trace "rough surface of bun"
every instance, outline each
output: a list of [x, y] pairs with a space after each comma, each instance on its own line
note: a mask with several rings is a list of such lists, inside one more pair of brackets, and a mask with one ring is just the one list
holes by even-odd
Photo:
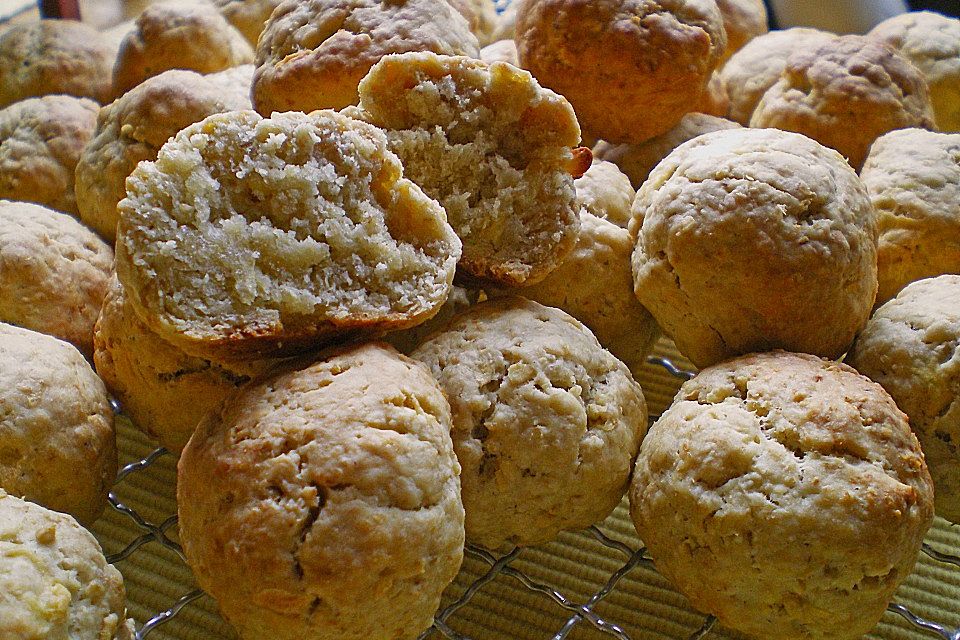
[[0, 488], [55, 510], [69, 513], [88, 526], [102, 513], [117, 471], [117, 458], [112, 411], [106, 389], [89, 364], [72, 345], [47, 335], [6, 324], [0, 323], [0, 426]]
[[862, 36], [841, 36], [829, 40], [816, 47], [798, 49], [788, 57], [780, 79], [765, 92], [750, 119], [750, 127], [769, 127], [801, 133], [839, 151], [857, 170], [861, 167], [874, 140], [888, 131], [909, 127], [934, 128], [935, 124], [928, 86], [921, 72], [892, 48]]
[[450, 399], [453, 415], [453, 444], [463, 470], [461, 478], [468, 539], [491, 549], [507, 545], [532, 545], [551, 541], [563, 529], [579, 529], [604, 519], [619, 503], [627, 485], [632, 463], [647, 426], [646, 404], [640, 388], [623, 364], [602, 348], [586, 327], [564, 312], [520, 298], [503, 298], [475, 305], [418, 348], [412, 355], [428, 365]]
[[450, 4], [433, 0], [284, 0], [270, 18], [258, 45], [252, 97], [256, 109], [264, 115], [275, 111], [298, 110], [308, 111], [319, 108], [339, 108], [358, 103], [358, 83], [379, 59], [388, 54], [416, 51], [429, 51], [439, 54], [478, 57], [480, 47], [465, 18]]
[[252, 47], [256, 48], [259, 37], [263, 30], [266, 22], [275, 8], [280, 4], [281, 0], [212, 0], [214, 5], [226, 19], [231, 24], [245, 37]]
[[631, 512], [639, 534], [659, 570], [700, 610], [715, 615], [721, 624], [756, 638], [769, 638], [772, 628], [783, 640], [856, 640], [870, 631], [879, 620], [899, 583], [910, 574], [933, 516], [933, 489], [920, 447], [905, 417], [882, 388], [846, 366], [807, 355], [773, 352], [738, 359], [707, 369], [683, 385], [671, 406], [651, 428], [638, 457], [630, 492]]
[[960, 294], [960, 275], [943, 275], [911, 283], [895, 297], [879, 308], [858, 338], [848, 358], [850, 365], [883, 386], [907, 415], [923, 449], [935, 487], [935, 501], [937, 514], [955, 523], [960, 522], [960, 458], [957, 453], [960, 442]]
[[22, 99], [52, 94], [62, 94], [89, 98], [101, 104], [109, 101], [111, 94], [111, 70], [117, 52], [98, 31], [78, 21], [50, 19], [16, 25], [5, 31], [0, 38], [0, 108]]
[[877, 289], [877, 222], [864, 184], [838, 153], [798, 134], [769, 129], [734, 129], [705, 134], [678, 147], [654, 169], [635, 199], [630, 231], [637, 240], [632, 260], [636, 295], [682, 352], [700, 368], [743, 353], [781, 348], [833, 358], [842, 355], [869, 317]]
[[723, 19], [724, 26], [727, 36], [727, 47], [722, 60], [727, 60], [733, 54], [754, 38], [768, 32], [768, 16], [764, 0], [716, 0], [719, 9]]
[[463, 556], [464, 529], [458, 465], [450, 439], [450, 408], [442, 392], [425, 367], [384, 345], [372, 343], [337, 352], [302, 370], [280, 374], [250, 386], [202, 424], [180, 457], [178, 480], [180, 534], [186, 556], [201, 586], [217, 600], [221, 610], [244, 639], [299, 640], [412, 640], [431, 625], [442, 592], [458, 572]]
[[905, 129], [891, 132], [879, 138], [872, 146], [861, 174], [878, 216], [879, 237], [878, 254], [878, 305], [894, 297], [901, 288], [913, 281], [946, 273], [960, 273], [960, 134], [935, 133], [919, 129]]
[[442, 205], [464, 246], [460, 269], [476, 279], [516, 285], [541, 279], [558, 265], [575, 244], [580, 217], [570, 165], [575, 161], [570, 149], [579, 141], [579, 129], [572, 108], [563, 97], [542, 88], [529, 73], [504, 63], [487, 64], [479, 60], [424, 53], [389, 55], [376, 64], [360, 84], [360, 106], [351, 113], [385, 130], [392, 150], [401, 158], [406, 175]]
[[113, 96], [120, 96], [148, 78], [171, 69], [188, 69], [203, 73], [211, 73], [253, 62], [254, 50], [241, 33], [228, 22], [213, 5], [205, 2], [186, 2], [182, 0], [149, 5], [138, 17], [133, 28], [123, 40], [113, 70]]
[[126, 599], [122, 576], [106, 559], [96, 539], [68, 515], [52, 511], [0, 491], [0, 637], [21, 640], [134, 640], [133, 620], [126, 620]]
[[632, 186], [629, 179], [614, 163], [595, 159], [588, 170], [574, 182], [578, 197], [585, 211], [597, 217], [602, 218], [622, 228], [626, 228], [630, 220], [632, 202], [637, 192]]
[[191, 354], [216, 360], [244, 356], [271, 355], [310, 346], [356, 331], [372, 332], [410, 327], [433, 316], [447, 297], [460, 253], [460, 242], [446, 221], [443, 209], [403, 175], [401, 163], [388, 149], [385, 135], [374, 127], [330, 111], [276, 114], [267, 120], [250, 110], [214, 115], [185, 129], [161, 148], [156, 162], [141, 162], [127, 182], [128, 197], [121, 201], [117, 243], [117, 273], [142, 321], [163, 338]]
[[539, 0], [522, 3], [518, 10], [515, 35], [521, 64], [543, 84], [568, 98], [573, 105], [582, 127], [593, 135], [611, 142], [642, 142], [673, 127], [699, 100], [726, 47], [726, 36], [720, 12], [714, 0]]
[[205, 76], [189, 70], [170, 70], [149, 78], [100, 110], [94, 135], [77, 162], [76, 173], [76, 198], [80, 219], [110, 242], [114, 242], [118, 218], [117, 203], [126, 196], [125, 180], [141, 160], [155, 160], [160, 147], [183, 128], [214, 113], [251, 108], [249, 93], [252, 65], [244, 66]]
[[0, 110], [0, 198], [35, 202], [73, 215], [77, 214], [74, 174], [79, 157], [95, 131], [98, 105], [89, 99], [62, 95], [51, 95], [22, 100]]
[[108, 245], [72, 217], [34, 204], [20, 202], [0, 201], [0, 320], [57, 337], [71, 343], [89, 358], [92, 353], [93, 328], [107, 289], [113, 263], [113, 252]]

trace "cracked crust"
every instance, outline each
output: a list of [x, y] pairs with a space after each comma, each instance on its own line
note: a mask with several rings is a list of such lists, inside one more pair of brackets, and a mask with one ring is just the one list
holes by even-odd
[[630, 492], [631, 516], [657, 567], [698, 609], [715, 615], [723, 625], [756, 638], [767, 638], [772, 627], [783, 640], [853, 640], [867, 634], [881, 617], [897, 586], [912, 570], [924, 536], [933, 519], [933, 489], [918, 442], [909, 429], [907, 419], [882, 388], [847, 366], [810, 356], [779, 351], [743, 357], [705, 370], [682, 386], [672, 405], [651, 428], [638, 457]]
[[464, 534], [458, 465], [449, 436], [451, 422], [448, 402], [426, 368], [385, 345], [371, 343], [341, 350], [304, 369], [279, 374], [249, 387], [202, 423], [182, 455], [178, 469], [178, 505], [183, 549], [201, 587], [213, 595], [225, 616], [243, 637], [283, 640], [380, 640], [413, 639], [431, 624], [443, 590], [456, 574], [462, 561]]
[[565, 96], [572, 104], [583, 129], [609, 142], [640, 143], [669, 129], [699, 101], [726, 47], [726, 36], [720, 12], [714, 0], [540, 0], [522, 3], [518, 9], [515, 35], [521, 66], [530, 71], [544, 85]]
[[912, 283], [902, 290], [897, 297], [879, 308], [858, 338], [848, 357], [849, 364], [883, 386], [907, 415], [923, 449], [934, 483], [937, 514], [955, 523], [960, 522], [960, 275], [942, 275]]
[[764, 93], [750, 120], [750, 127], [761, 128], [770, 127], [800, 133], [841, 152], [855, 169], [860, 169], [874, 140], [888, 131], [909, 127], [936, 128], [928, 86], [921, 72], [893, 48], [862, 36], [839, 36], [812, 48], [796, 49], [787, 59], [779, 80]]
[[700, 368], [738, 354], [781, 348], [831, 357], [841, 356], [870, 316], [877, 288], [876, 262], [877, 230], [875, 215], [863, 183], [839, 154], [801, 135], [770, 129], [733, 129], [705, 134], [678, 147], [656, 167], [634, 200], [630, 232], [637, 239], [632, 261], [636, 295], [687, 358]]
[[924, 278], [947, 273], [960, 273], [960, 134], [935, 133], [919, 129], [906, 129], [891, 132], [879, 138], [872, 146], [860, 175], [867, 188], [878, 215], [879, 236], [878, 257], [879, 290], [876, 305], [882, 304], [896, 295], [906, 284]]
[[623, 364], [602, 348], [586, 327], [564, 312], [519, 297], [497, 299], [474, 306], [418, 348], [412, 355], [428, 365], [450, 399], [453, 415], [453, 444], [463, 470], [461, 478], [468, 540], [492, 549], [507, 545], [532, 545], [551, 541], [564, 529], [580, 529], [604, 519], [619, 503], [628, 482], [632, 462], [648, 424], [643, 392]]

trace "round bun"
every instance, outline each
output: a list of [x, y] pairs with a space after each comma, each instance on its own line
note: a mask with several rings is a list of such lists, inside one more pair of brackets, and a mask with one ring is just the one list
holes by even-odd
[[705, 370], [682, 386], [672, 405], [651, 428], [638, 457], [630, 492], [631, 513], [638, 532], [658, 568], [699, 610], [715, 615], [723, 625], [754, 638], [769, 638], [772, 629], [783, 640], [857, 640], [876, 626], [899, 583], [910, 574], [933, 516], [933, 487], [919, 446], [904, 416], [883, 389], [849, 367], [808, 355], [773, 352], [740, 358]]
[[934, 119], [928, 86], [921, 72], [892, 48], [861, 36], [839, 36], [816, 47], [799, 49], [789, 56], [779, 80], [766, 91], [750, 119], [750, 127], [770, 127], [804, 134], [840, 152], [856, 170], [861, 167], [874, 140], [888, 131], [909, 127], [934, 128]]
[[72, 217], [34, 204], [20, 202], [0, 201], [0, 320], [57, 337], [71, 343], [88, 357], [92, 354], [93, 328], [107, 289], [113, 266], [113, 252], [108, 245]]
[[49, 19], [15, 25], [6, 30], [0, 37], [0, 108], [26, 98], [54, 94], [62, 94], [89, 98], [101, 104], [111, 99], [111, 71], [116, 52], [103, 35], [86, 24], [71, 20]]
[[960, 360], [957, 349], [960, 338], [960, 275], [942, 275], [912, 283], [902, 290], [897, 297], [879, 308], [858, 338], [848, 358], [850, 365], [883, 386], [909, 418], [911, 426], [923, 449], [935, 487], [935, 501], [937, 514], [955, 523], [960, 522], [960, 458], [956, 455], [960, 442]]
[[764, 0], [716, 0], [719, 9], [723, 19], [723, 23], [727, 36], [727, 47], [722, 60], [726, 61], [733, 54], [754, 38], [768, 32], [768, 16]]
[[800, 135], [771, 129], [733, 129], [706, 134], [679, 146], [658, 165], [639, 191], [634, 204], [630, 231], [637, 240], [632, 260], [636, 295], [685, 356], [700, 368], [739, 354], [781, 348], [830, 357], [841, 356], [870, 316], [877, 289], [875, 214], [862, 181], [838, 153]]
[[608, 221], [625, 229], [630, 221], [632, 202], [637, 192], [632, 186], [629, 179], [614, 163], [595, 159], [588, 170], [579, 178], [574, 181], [577, 195], [586, 213]]
[[433, 0], [284, 0], [270, 18], [257, 47], [252, 95], [255, 108], [264, 115], [277, 111], [297, 110], [308, 111], [320, 108], [341, 108], [358, 102], [357, 85], [373, 65], [387, 54], [427, 50], [439, 54], [478, 57], [480, 47], [465, 18], [450, 3]]
[[0, 422], [0, 488], [58, 511], [69, 513], [86, 525], [94, 522], [107, 504], [107, 493], [118, 471], [112, 411], [105, 387], [84, 358], [72, 345], [52, 337], [0, 322], [0, 407], [4, 408]]
[[99, 106], [89, 99], [60, 95], [51, 95], [23, 100], [0, 110], [0, 198], [35, 202], [73, 215], [77, 214], [74, 174], [79, 157], [94, 133]]
[[228, 22], [242, 34], [255, 50], [259, 37], [264, 29], [266, 22], [275, 8], [280, 4], [281, 0], [211, 0]]
[[891, 132], [879, 138], [872, 146], [861, 173], [861, 178], [866, 186], [878, 215], [879, 238], [878, 253], [878, 305], [892, 298], [907, 284], [919, 279], [947, 273], [960, 273], [960, 134], [945, 134], [916, 129], [905, 129]]
[[155, 160], [161, 146], [183, 128], [212, 114], [233, 110], [250, 109], [249, 89], [253, 66], [247, 66], [205, 76], [189, 70], [170, 70], [149, 78], [100, 110], [94, 135], [80, 157], [76, 167], [76, 199], [80, 219], [110, 242], [114, 242], [118, 218], [117, 205], [126, 195], [125, 180], [141, 160]]
[[355, 332], [372, 332], [410, 327], [434, 315], [447, 297], [461, 246], [441, 208], [403, 175], [403, 168], [379, 129], [330, 111], [276, 114], [268, 120], [249, 110], [214, 115], [185, 129], [161, 148], [156, 162], [141, 162], [127, 181], [128, 197], [118, 204], [117, 273], [139, 316], [149, 328], [191, 355], [215, 360], [267, 356], [291, 352]]
[[0, 489], [0, 637], [21, 640], [48, 640], [66, 638], [81, 640], [134, 640], [133, 620], [126, 620], [126, 599], [122, 576], [112, 565], [108, 564], [96, 539], [68, 515], [52, 511], [10, 495]]
[[668, 130], [699, 100], [726, 47], [726, 36], [720, 12], [714, 0], [539, 0], [524, 2], [518, 7], [515, 38], [522, 67], [529, 70], [543, 84], [568, 98], [573, 105], [583, 129], [606, 141], [639, 143]]
[[564, 529], [581, 529], [604, 519], [619, 504], [627, 485], [632, 463], [648, 424], [643, 393], [624, 365], [602, 348], [588, 329], [566, 313], [520, 298], [501, 298], [474, 306], [414, 351], [413, 356], [428, 365], [450, 399], [453, 416], [453, 444], [462, 468], [461, 478], [468, 540], [492, 549], [507, 545], [533, 545], [551, 541]]
[[457, 574], [463, 557], [464, 530], [458, 466], [450, 440], [450, 407], [426, 368], [383, 345], [372, 343], [339, 351], [302, 370], [282, 373], [246, 388], [220, 411], [203, 422], [184, 451], [178, 467], [177, 500], [184, 551], [201, 587], [216, 599], [222, 612], [244, 639], [303, 640], [413, 640], [432, 623], [443, 590]]

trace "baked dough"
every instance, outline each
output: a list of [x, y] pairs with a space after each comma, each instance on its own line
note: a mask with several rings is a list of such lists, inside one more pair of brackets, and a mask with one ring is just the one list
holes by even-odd
[[471, 31], [477, 38], [480, 46], [485, 46], [493, 42], [492, 36], [498, 22], [496, 8], [494, 0], [447, 0], [451, 5], [458, 10], [468, 22]]
[[341, 350], [302, 370], [283, 373], [249, 387], [201, 425], [179, 460], [177, 494], [181, 541], [187, 558], [201, 587], [217, 599], [220, 609], [245, 640], [413, 640], [431, 624], [443, 590], [457, 574], [463, 557], [464, 529], [458, 465], [450, 440], [450, 407], [428, 369], [383, 345], [372, 343]]
[[256, 48], [259, 37], [263, 30], [266, 22], [275, 8], [280, 4], [281, 0], [211, 0], [225, 18], [232, 25], [245, 37], [252, 47]]
[[386, 334], [382, 339], [407, 356], [430, 335], [445, 328], [453, 318], [478, 302], [481, 296], [487, 294], [478, 290], [455, 285], [451, 289], [450, 294], [438, 313], [432, 318], [421, 324], [411, 328]]
[[94, 522], [107, 504], [107, 494], [117, 473], [117, 459], [113, 415], [105, 387], [83, 356], [71, 345], [56, 338], [4, 323], [0, 323], [0, 425], [0, 488], [54, 510], [69, 513], [88, 526]]
[[643, 392], [622, 363], [602, 348], [588, 329], [566, 313], [515, 296], [481, 303], [469, 309], [415, 350], [412, 356], [428, 364], [450, 400], [453, 417], [453, 445], [462, 468], [461, 479], [468, 540], [492, 549], [507, 545], [534, 545], [552, 540], [564, 529], [580, 529], [604, 519], [619, 503], [625, 491], [634, 457], [648, 425]]
[[386, 136], [374, 127], [331, 111], [277, 114], [266, 120], [251, 110], [213, 115], [185, 129], [161, 148], [156, 162], [141, 162], [127, 181], [128, 196], [118, 204], [117, 274], [139, 316], [149, 328], [191, 355], [214, 360], [271, 356], [295, 351], [358, 332], [373, 332], [411, 327], [433, 316], [446, 299], [460, 253], [460, 242], [446, 221], [442, 208], [405, 177], [399, 159], [387, 149]]
[[752, 39], [768, 32], [768, 16], [764, 0], [716, 0], [719, 9], [723, 19], [723, 23], [727, 36], [727, 47], [722, 60], [727, 61], [731, 55], [740, 49]]
[[757, 639], [775, 637], [785, 640], [857, 640], [872, 629], [882, 616], [897, 587], [911, 572], [933, 515], [933, 489], [920, 447], [903, 414], [882, 388], [846, 366], [807, 355], [773, 352], [738, 359], [706, 369], [682, 386], [672, 405], [651, 428], [638, 457], [630, 491], [631, 513], [639, 534], [659, 570], [700, 610], [714, 615], [725, 626]]
[[480, 59], [487, 63], [500, 62], [505, 62], [517, 67], [520, 67], [516, 44], [512, 39], [506, 40], [507, 39], [494, 42], [482, 48], [479, 55]]
[[936, 513], [954, 523], [960, 522], [960, 349], [960, 275], [942, 275], [908, 284], [896, 297], [879, 308], [858, 338], [848, 357], [849, 364], [884, 387], [910, 419], [910, 424], [923, 449], [935, 488]]
[[878, 214], [879, 239], [878, 252], [878, 305], [894, 297], [901, 288], [912, 281], [945, 273], [960, 273], [960, 134], [935, 133], [919, 129], [905, 129], [887, 133], [875, 142], [860, 174]]
[[637, 192], [631, 185], [629, 179], [614, 163], [595, 159], [588, 170], [574, 182], [578, 197], [586, 212], [626, 229], [630, 218], [632, 202]]
[[877, 230], [875, 215], [863, 183], [839, 154], [801, 135], [772, 129], [732, 129], [705, 134], [678, 147], [655, 168], [634, 201], [630, 232], [637, 240], [632, 260], [636, 295], [685, 356], [701, 368], [738, 354], [781, 348], [830, 357], [840, 357], [869, 318], [877, 290], [876, 260]]

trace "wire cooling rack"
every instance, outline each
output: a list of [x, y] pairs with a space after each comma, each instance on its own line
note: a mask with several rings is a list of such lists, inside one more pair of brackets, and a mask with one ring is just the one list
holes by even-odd
[[[611, 519], [581, 532], [571, 533], [573, 546], [598, 545], [607, 551], [613, 563], [596, 582], [598, 587], [589, 594], [578, 588], [571, 594], [555, 584], [562, 581], [544, 574], [538, 567], [537, 549], [516, 549], [502, 555], [470, 545], [466, 546], [464, 568], [448, 590], [432, 626], [420, 636], [420, 640], [434, 639], [471, 640], [476, 637], [457, 630], [459, 618], [470, 618], [467, 614], [484, 596], [485, 589], [496, 580], [510, 580], [523, 596], [536, 596], [532, 606], [552, 610], [550, 616], [557, 621], [551, 640], [586, 636], [635, 640], [652, 636], [597, 611], [606, 599], [620, 592], [629, 590], [632, 583], [647, 580], [653, 574], [653, 564], [635, 536], [610, 524]], [[119, 498], [125, 484], [140, 475], [150, 474], [165, 458], [168, 468], [173, 457], [163, 449], [156, 449], [143, 458], [124, 466], [108, 499], [113, 511], [132, 522], [139, 534], [118, 551], [109, 555], [108, 560], [124, 570], [124, 562], [151, 545], [159, 545], [185, 566], [186, 562], [177, 540], [177, 521], [175, 512], [153, 522]], [[888, 611], [908, 622], [889, 634], [883, 631], [881, 637], [916, 637], [903, 634], [903, 627], [919, 630], [921, 637], [938, 637], [947, 640], [960, 640], [960, 629], [925, 619], [899, 604], [891, 604]], [[208, 597], [200, 589], [191, 589], [177, 596], [167, 609], [151, 615], [137, 630], [137, 640], [145, 640], [156, 631]], [[716, 620], [700, 616], [692, 631], [678, 631], [679, 635], [659, 636], [695, 640], [714, 636], [739, 637], [714, 628]], [[933, 561], [960, 575], [960, 557], [939, 550], [928, 540], [922, 550]], [[667, 357], [650, 357], [650, 364], [666, 372], [679, 383], [694, 374], [678, 367]], [[480, 634], [486, 637], [510, 637], [508, 633], [492, 629]], [[886, 627], [896, 628], [885, 619]], [[688, 617], [697, 615], [688, 610]]]

